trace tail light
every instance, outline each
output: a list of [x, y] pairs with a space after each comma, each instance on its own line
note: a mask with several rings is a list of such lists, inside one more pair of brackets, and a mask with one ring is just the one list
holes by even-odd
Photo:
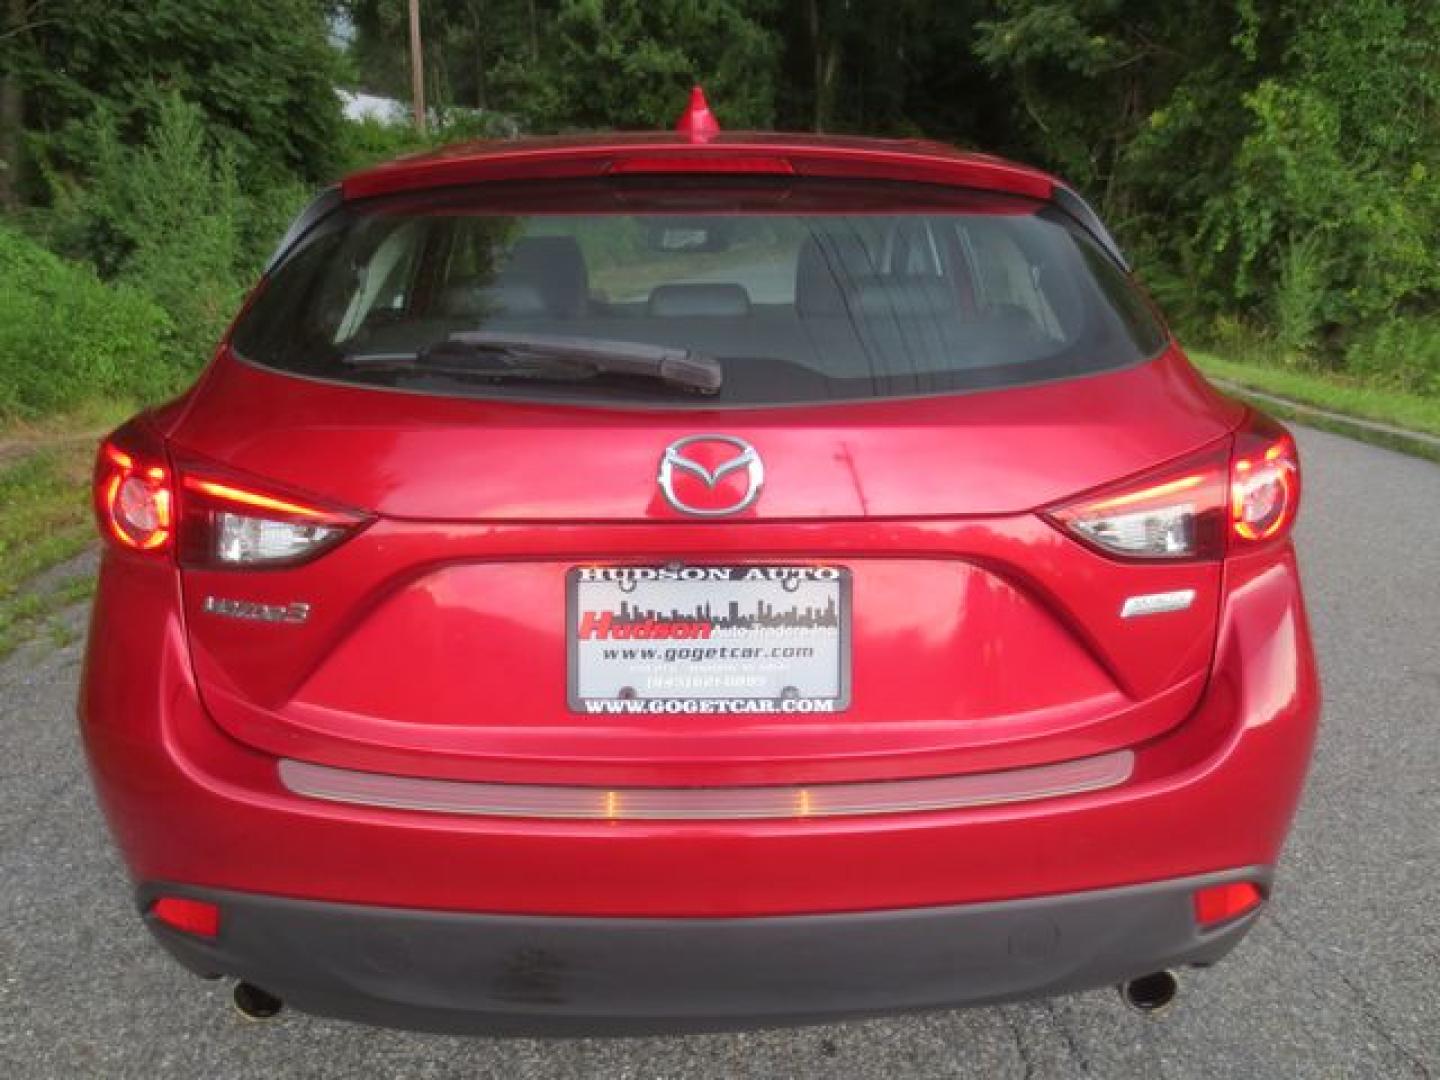
[[175, 524], [175, 500], [172, 474], [159, 436], [140, 421], [132, 421], [122, 427], [102, 443], [97, 459], [94, 482], [95, 506], [102, 534], [124, 550], [157, 553], [168, 551], [173, 544]]
[[131, 421], [103, 442], [97, 460], [95, 483], [96, 510], [103, 535], [124, 550], [157, 555], [176, 554], [182, 565], [199, 568], [266, 568], [299, 565], [330, 549], [369, 523], [368, 515], [274, 489], [198, 463], [171, 465], [160, 437], [141, 421]]
[[319, 556], [362, 528], [370, 520], [366, 515], [303, 496], [283, 493], [228, 475], [220, 475], [197, 468], [183, 468], [180, 486], [179, 558], [182, 565], [194, 568], [272, 568], [298, 565]]
[[1292, 436], [1277, 423], [1257, 414], [1252, 414], [1251, 421], [1238, 432], [1231, 469], [1230, 526], [1232, 548], [1246, 548], [1282, 539], [1288, 534], [1297, 514], [1300, 495], [1300, 477], [1298, 453]]
[[1086, 544], [1108, 555], [1141, 560], [1178, 560], [1217, 559], [1223, 555], [1225, 540], [1226, 479], [1229, 461], [1229, 450], [1220, 448], [1103, 490], [1048, 513], [1051, 520]]
[[1045, 516], [1068, 533], [1107, 556], [1146, 561], [1205, 560], [1283, 540], [1288, 535], [1298, 509], [1300, 490], [1298, 454], [1293, 439], [1280, 425], [1258, 414], [1252, 414], [1246, 425], [1235, 434], [1233, 448], [1214, 449], [1092, 493], [1079, 500], [1048, 511]]

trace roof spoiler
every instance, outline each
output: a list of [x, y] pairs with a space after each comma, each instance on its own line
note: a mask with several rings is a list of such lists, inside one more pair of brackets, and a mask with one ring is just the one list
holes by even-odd
[[313, 198], [292, 222], [264, 266], [263, 274], [268, 276], [297, 243], [320, 221], [342, 205], [344, 199], [339, 184], [326, 188]]
[[1132, 269], [1120, 246], [1095, 212], [1084, 200], [1069, 187], [1057, 182], [1051, 194], [1051, 201], [1058, 207], [1078, 222], [1128, 274]]

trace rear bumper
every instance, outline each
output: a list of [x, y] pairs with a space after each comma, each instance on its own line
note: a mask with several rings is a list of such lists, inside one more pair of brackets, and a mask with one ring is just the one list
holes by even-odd
[[[1268, 869], [1254, 868], [1128, 887], [992, 903], [855, 913], [726, 919], [606, 918], [485, 915], [309, 902], [214, 890], [164, 887], [162, 892], [210, 900], [222, 906], [221, 935], [213, 942], [176, 932], [146, 916], [152, 932], [185, 966], [202, 975], [230, 975], [255, 983], [306, 1012], [425, 1030], [506, 1034], [625, 1034], [774, 1025], [909, 1010], [954, 1007], [1075, 991], [1181, 965], [1213, 963], [1229, 951], [1252, 926], [1256, 911], [1210, 931], [1196, 928], [1191, 897], [1199, 886], [1242, 880], [1269, 884]], [[148, 885], [139, 892], [143, 912], [162, 888]]]
[[280, 782], [276, 758], [231, 739], [205, 714], [194, 685], [173, 569], [108, 558], [102, 573], [81, 700], [82, 727], [98, 794], [134, 880], [373, 907], [524, 916], [651, 918], [742, 918], [948, 907], [1095, 891], [1244, 867], [1275, 866], [1303, 783], [1319, 705], [1312, 653], [1292, 557], [1227, 567], [1229, 593], [1209, 686], [1191, 717], [1163, 736], [1135, 746], [1135, 771], [1125, 783], [1087, 793], [966, 809], [880, 815], [712, 821], [561, 820], [427, 812], [331, 802], [297, 795]]

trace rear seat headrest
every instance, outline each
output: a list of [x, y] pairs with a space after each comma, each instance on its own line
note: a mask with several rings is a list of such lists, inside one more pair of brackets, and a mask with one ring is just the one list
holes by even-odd
[[795, 291], [795, 305], [800, 315], [838, 315], [847, 312], [846, 294], [851, 284], [858, 279], [874, 275], [879, 268], [858, 236], [842, 233], [818, 233], [806, 238], [799, 251], [797, 261]]
[[796, 308], [802, 316], [824, 316], [901, 317], [935, 315], [955, 310], [958, 298], [952, 282], [942, 277], [920, 274], [883, 274], [859, 236], [837, 232], [813, 234], [801, 247], [797, 261], [795, 299]]
[[438, 306], [441, 313], [447, 317], [481, 318], [499, 315], [522, 316], [536, 316], [546, 313], [546, 304], [539, 289], [529, 285], [500, 283], [486, 286], [467, 282], [462, 282], [448, 287], [442, 292]]
[[728, 283], [704, 283], [700, 284], [665, 284], [655, 287], [650, 293], [647, 306], [649, 314], [656, 317], [734, 317], [750, 315], [751, 305], [747, 291], [741, 285]]
[[579, 245], [573, 237], [565, 236], [523, 237], [514, 243], [496, 280], [502, 287], [523, 286], [538, 290], [545, 311], [554, 316], [573, 317], [584, 314], [589, 298], [588, 271]]
[[954, 287], [948, 279], [924, 275], [888, 275], [883, 277], [873, 276], [855, 281], [848, 291], [852, 313], [870, 317], [896, 316], [901, 317], [936, 315], [956, 310], [957, 298]]

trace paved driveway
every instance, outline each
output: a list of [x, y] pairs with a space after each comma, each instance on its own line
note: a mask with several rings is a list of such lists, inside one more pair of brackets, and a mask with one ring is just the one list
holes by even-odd
[[1136, 1017], [1105, 990], [1045, 1003], [759, 1034], [614, 1041], [493, 1042], [378, 1031], [293, 1015], [267, 1025], [246, 1025], [229, 1010], [227, 987], [193, 980], [152, 947], [131, 910], [123, 874], [107, 843], [84, 776], [71, 715], [80, 649], [32, 647], [0, 667], [0, 1077], [273, 1077], [277, 1076], [536, 1077], [1147, 1077], [1430, 1077], [1440, 1069], [1440, 575], [1440, 467], [1322, 434], [1301, 432], [1309, 493], [1300, 542], [1328, 698], [1315, 773], [1282, 871], [1275, 909], [1227, 964], [1186, 978], [1176, 1010], [1162, 1022]]

